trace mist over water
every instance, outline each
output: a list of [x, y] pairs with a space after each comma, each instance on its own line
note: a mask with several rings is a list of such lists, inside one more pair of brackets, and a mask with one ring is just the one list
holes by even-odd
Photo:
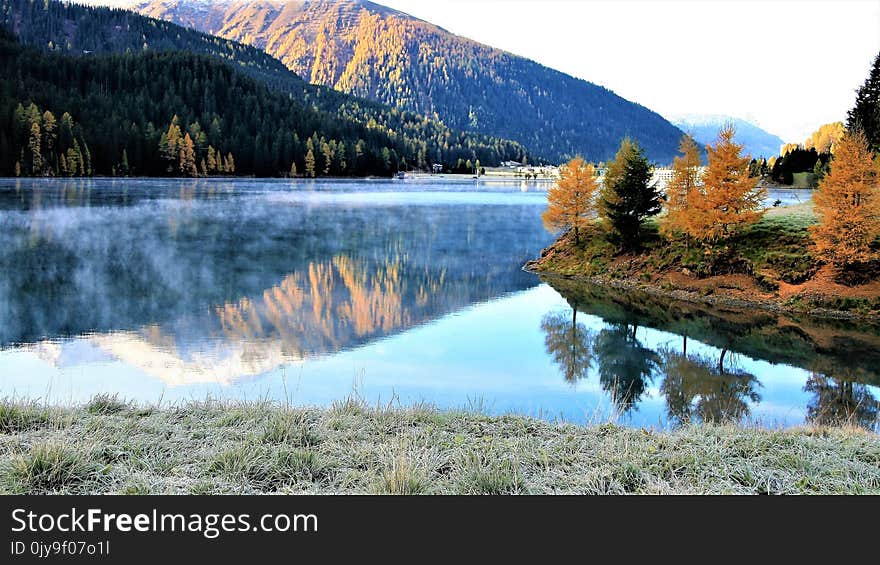
[[448, 179], [334, 181], [228, 180], [0, 180], [0, 395], [77, 402], [103, 391], [147, 402], [205, 397], [290, 399], [294, 403], [326, 405], [356, 393], [370, 401], [431, 402], [443, 407], [480, 406], [492, 412], [511, 411], [584, 422], [618, 415], [622, 423], [655, 426], [724, 419], [791, 425], [811, 419], [846, 419], [870, 427], [877, 418], [878, 328], [669, 306], [564, 281], [543, 281], [520, 268], [553, 239], [540, 225], [547, 183], [452, 181]]

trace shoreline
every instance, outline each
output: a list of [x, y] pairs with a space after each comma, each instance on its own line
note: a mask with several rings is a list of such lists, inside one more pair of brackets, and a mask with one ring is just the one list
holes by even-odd
[[474, 411], [443, 411], [423, 404], [410, 407], [370, 406], [353, 399], [325, 408], [298, 408], [267, 402], [198, 402], [160, 407], [135, 405], [104, 394], [76, 407], [47, 407], [24, 401], [0, 400], [0, 494], [614, 494], [880, 494], [880, 435], [860, 428], [807, 426], [783, 430], [724, 424], [693, 424], [662, 432], [604, 424], [582, 425], [547, 422], [523, 416], [490, 416]]
[[[778, 314], [793, 315], [804, 315], [816, 318], [857, 321], [880, 322], [880, 314], [864, 314], [857, 312], [818, 307], [810, 308], [798, 308], [781, 301], [751, 300], [735, 296], [724, 295], [725, 289], [719, 287], [710, 295], [704, 295], [698, 292], [682, 288], [665, 288], [629, 277], [615, 278], [598, 275], [577, 275], [563, 274], [533, 268], [539, 263], [540, 259], [527, 261], [521, 270], [538, 276], [585, 283], [600, 287], [604, 286], [625, 291], [636, 291], [662, 298], [718, 307], [726, 307], [740, 309], [756, 308]], [[721, 296], [715, 295], [717, 291]]]

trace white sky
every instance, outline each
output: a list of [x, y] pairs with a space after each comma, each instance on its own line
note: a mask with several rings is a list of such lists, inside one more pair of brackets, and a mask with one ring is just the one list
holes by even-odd
[[[623, 97], [648, 107], [671, 119], [688, 114], [722, 114], [746, 119], [790, 142], [801, 142], [821, 124], [844, 119], [853, 104], [856, 90], [864, 81], [874, 58], [880, 50], [880, 0], [652, 0], [377, 0], [381, 4], [409, 13], [460, 35], [533, 59], [547, 66], [607, 87]], [[91, 0], [109, 5], [114, 0]]]
[[452, 32], [527, 57], [545, 65], [607, 87], [623, 97], [649, 107], [670, 119], [687, 114], [723, 114], [747, 119], [790, 142], [801, 142], [822, 123], [843, 120], [854, 102], [855, 90], [863, 83], [880, 48], [880, 0], [799, 1], [795, 0], [748, 1], [532, 0], [378, 0], [383, 4], [432, 22]]

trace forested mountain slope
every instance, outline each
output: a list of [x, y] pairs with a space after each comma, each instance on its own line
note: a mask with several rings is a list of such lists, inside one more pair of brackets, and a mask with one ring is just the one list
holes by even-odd
[[[523, 158], [527, 150], [520, 144], [479, 134], [454, 131], [438, 121], [305, 82], [279, 62], [259, 49], [123, 10], [63, 3], [55, 1], [0, 0], [0, 24], [17, 36], [22, 43], [36, 47], [47, 53], [70, 55], [86, 58], [108, 53], [133, 55], [174, 50], [192, 54], [209, 55], [223, 60], [236, 70], [281, 93], [304, 110], [314, 113], [314, 120], [328, 130], [368, 130], [362, 136], [386, 139], [380, 144], [393, 149], [391, 169], [416, 167], [424, 168], [434, 162], [453, 166], [461, 159], [479, 160], [487, 166], [503, 160]], [[285, 133], [267, 122], [262, 128], [264, 132]], [[163, 118], [167, 123], [177, 111], [168, 104], [169, 115]], [[303, 163], [305, 155], [302, 151], [295, 156]], [[286, 139], [276, 141], [270, 143], [293, 143]], [[22, 102], [6, 100], [6, 105]], [[0, 120], [10, 119], [8, 115], [1, 115]], [[279, 174], [274, 170], [262, 174]]]
[[197, 0], [146, 0], [136, 7], [140, 12], [260, 47], [310, 82], [438, 118], [451, 127], [517, 140], [539, 155], [555, 161], [578, 153], [594, 161], [612, 158], [623, 136], [629, 135], [641, 142], [650, 157], [666, 163], [675, 153], [682, 132], [653, 111], [622, 98], [607, 89], [548, 68], [527, 59], [452, 34], [432, 24], [365, 0], [224, 0], [209, 2]]

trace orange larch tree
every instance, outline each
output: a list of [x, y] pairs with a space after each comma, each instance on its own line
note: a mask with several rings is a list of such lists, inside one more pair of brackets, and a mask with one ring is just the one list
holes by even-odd
[[820, 222], [810, 229], [816, 248], [817, 257], [841, 269], [877, 258], [877, 254], [871, 248], [872, 244], [880, 235], [880, 166], [869, 149], [865, 136], [859, 131], [846, 133], [837, 145], [829, 172], [821, 181], [813, 198], [816, 213]]
[[660, 230], [666, 237], [671, 239], [682, 233], [687, 233], [687, 225], [689, 209], [689, 194], [696, 189], [699, 179], [701, 160], [698, 146], [691, 136], [686, 135], [681, 138], [679, 150], [682, 155], [674, 157], [672, 168], [672, 177], [666, 188], [666, 199], [665, 203], [666, 215], [660, 218]]
[[596, 171], [593, 165], [586, 162], [580, 157], [576, 157], [560, 168], [560, 178], [548, 192], [548, 206], [542, 215], [544, 225], [549, 231], [554, 232], [570, 229], [574, 230], [575, 242], [579, 243], [579, 230], [585, 227], [593, 220], [595, 205], [595, 196], [597, 189]]
[[743, 145], [734, 142], [735, 129], [731, 124], [721, 130], [714, 146], [707, 146], [708, 158], [707, 168], [702, 176], [702, 185], [689, 192], [686, 233], [694, 239], [711, 245], [728, 240], [739, 228], [759, 220], [763, 214], [762, 204], [766, 196], [766, 189], [758, 187], [759, 178], [750, 176], [750, 156], [741, 156]]

